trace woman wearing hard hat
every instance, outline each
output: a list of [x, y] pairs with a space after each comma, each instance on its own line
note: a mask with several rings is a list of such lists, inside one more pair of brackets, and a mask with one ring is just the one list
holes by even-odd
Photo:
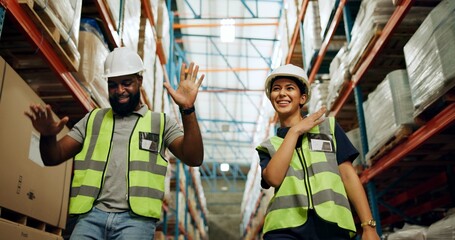
[[362, 239], [379, 239], [363, 187], [351, 163], [359, 153], [352, 145], [342, 129], [332, 117], [324, 118], [326, 111], [325, 107], [306, 117], [302, 117], [301, 108], [310, 99], [309, 84], [306, 74], [302, 68], [289, 64], [276, 68], [267, 78], [265, 84], [265, 91], [279, 118], [280, 126], [277, 130], [277, 134], [260, 144], [256, 149], [259, 155], [262, 172], [261, 186], [266, 189], [274, 187], [275, 191], [267, 209], [263, 229], [263, 239], [350, 239], [356, 235], [356, 229], [350, 207], [349, 200], [354, 207], [361, 221], [362, 231]]
[[186, 74], [184, 64], [181, 70], [180, 83], [176, 91], [166, 82], [165, 87], [180, 109], [182, 116], [183, 132], [176, 121], [162, 113], [151, 112], [146, 105], [140, 104], [140, 90], [142, 83], [143, 62], [136, 52], [124, 47], [115, 49], [105, 59], [105, 76], [107, 81], [110, 103], [112, 108], [94, 109], [75, 125], [67, 135], [57, 142], [56, 137], [68, 120], [67, 116], [56, 123], [51, 116], [50, 106], [31, 105], [26, 115], [30, 118], [35, 129], [41, 133], [40, 142], [41, 157], [47, 166], [57, 165], [74, 157], [74, 174], [71, 187], [69, 214], [77, 219], [70, 239], [153, 239], [157, 222], [161, 216], [164, 193], [164, 183], [168, 161], [164, 157], [164, 152], [167, 147], [179, 159], [189, 166], [200, 166], [203, 160], [203, 148], [202, 139], [194, 109], [195, 100], [204, 75], [197, 77], [198, 67], [191, 63]]

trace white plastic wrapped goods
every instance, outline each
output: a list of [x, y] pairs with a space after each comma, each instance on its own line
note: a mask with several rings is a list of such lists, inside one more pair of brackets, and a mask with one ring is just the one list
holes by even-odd
[[352, 37], [349, 46], [348, 61], [350, 64], [350, 69], [351, 73], [355, 73], [355, 67], [358, 61], [361, 57], [368, 45], [375, 35], [379, 29], [381, 29], [387, 22], [394, 11], [395, 7], [390, 0], [364, 0], [362, 2], [351, 32]]
[[451, 239], [455, 239], [455, 213], [454, 209], [451, 209], [446, 217], [441, 220], [438, 221], [429, 226], [427, 233], [427, 240], [432, 240]]
[[387, 240], [426, 240], [427, 228], [428, 227], [413, 225], [405, 224], [403, 228], [392, 233], [388, 235]]
[[419, 109], [429, 103], [435, 98], [454, 85], [455, 75], [455, 57], [455, 19], [455, 1], [443, 1], [435, 8], [434, 8], [415, 33], [404, 47], [404, 55], [407, 67], [412, 95], [413, 104], [415, 109]]
[[315, 112], [320, 109], [323, 105], [326, 106], [326, 101], [328, 93], [328, 89], [329, 81], [325, 80], [327, 81], [318, 81], [311, 84], [311, 97], [308, 104], [308, 111], [310, 114]]
[[364, 154], [362, 150], [361, 139], [360, 133], [360, 129], [358, 127], [347, 132], [346, 133], [346, 134], [348, 138], [356, 149], [357, 149], [360, 154], [359, 155], [353, 162], [352, 164], [356, 170], [357, 173], [360, 173], [363, 168], [363, 163], [365, 162], [364, 158]]
[[328, 93], [326, 102], [327, 104], [327, 108], [330, 109], [332, 105], [338, 96], [340, 89], [345, 81], [350, 81], [351, 76], [350, 75], [346, 60], [346, 48], [344, 45], [338, 52], [335, 57], [332, 61], [330, 65], [329, 72], [330, 79], [328, 89]]
[[321, 38], [324, 38], [324, 35], [326, 31], [327, 31], [330, 24], [331, 17], [334, 10], [337, 2], [339, 2], [336, 0], [325, 0], [323, 1], [319, 1], [319, 12], [320, 18], [321, 34]]
[[[370, 149], [369, 153], [375, 153], [376, 149], [382, 146], [391, 138], [401, 125], [412, 125], [414, 122], [412, 114], [412, 103], [408, 79], [406, 70], [403, 69], [390, 72], [383, 81], [379, 84], [375, 90], [368, 95], [368, 100], [363, 103], [369, 149]], [[369, 157], [367, 153], [367, 160]]]
[[309, 1], [303, 23], [303, 38], [304, 36], [303, 42], [304, 46], [303, 47], [304, 53], [303, 51], [304, 59], [304, 69], [307, 73], [312, 65], [312, 60], [317, 53], [321, 47], [322, 42], [321, 35], [321, 30], [319, 16], [318, 5], [318, 1]]
[[[152, 111], [155, 111], [154, 107], [155, 107], [154, 103], [155, 87], [155, 83], [157, 80], [155, 77], [155, 65], [157, 60], [156, 51], [156, 43], [154, 34], [151, 23], [146, 19], [143, 23], [142, 30], [143, 28], [144, 40], [141, 49], [142, 54], [141, 58], [143, 59], [145, 70], [143, 74], [143, 80], [142, 87], [146, 94], [146, 98], [149, 104]], [[159, 79], [159, 81], [162, 85], [162, 79]]]

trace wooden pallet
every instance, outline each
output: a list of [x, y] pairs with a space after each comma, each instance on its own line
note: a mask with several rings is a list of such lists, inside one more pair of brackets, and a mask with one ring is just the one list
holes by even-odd
[[25, 215], [6, 208], [0, 207], [0, 218], [16, 223], [22, 225], [55, 235], [62, 236], [63, 229], [59, 228], [38, 220]]
[[63, 62], [70, 72], [75, 72], [79, 69], [80, 57], [79, 52], [74, 52], [70, 46], [67, 40], [63, 39], [62, 35], [56, 26], [51, 19], [41, 7], [32, 0], [17, 0], [21, 7], [27, 14], [37, 27], [41, 31], [43, 36], [51, 45], [57, 54]]
[[455, 102], [455, 79], [454, 79], [444, 87], [440, 93], [430, 98], [424, 103], [419, 106], [414, 112], [414, 119], [416, 123], [420, 125], [424, 125], [428, 121], [431, 119], [451, 103]]
[[375, 147], [375, 149], [370, 150], [366, 157], [367, 165], [370, 166], [374, 165], [375, 163], [387, 153], [389, 152], [398, 145], [405, 141], [412, 133], [413, 131], [412, 127], [408, 125], [400, 125], [396, 130], [389, 138], [385, 140], [385, 144], [378, 146], [380, 147]]

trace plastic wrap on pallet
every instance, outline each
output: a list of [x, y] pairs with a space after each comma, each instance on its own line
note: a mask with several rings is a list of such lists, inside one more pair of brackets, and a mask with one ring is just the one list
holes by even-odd
[[321, 36], [323, 39], [325, 33], [328, 29], [331, 20], [335, 10], [335, 7], [339, 1], [340, 0], [324, 0], [323, 3], [320, 3], [319, 6], [320, 23], [321, 29]]
[[[405, 224], [402, 229], [396, 230], [395, 232], [388, 234], [386, 239], [389, 240], [425, 240], [427, 239], [426, 234], [427, 236], [427, 227], [422, 226]], [[444, 239], [445, 238], [440, 238], [440, 239]]]
[[309, 1], [303, 23], [303, 51], [302, 53], [304, 57], [304, 69], [307, 73], [312, 66], [312, 61], [319, 51], [322, 43], [321, 34], [321, 29], [319, 17], [318, 2], [316, 1]]
[[297, 6], [295, 0], [284, 0], [283, 5], [284, 3], [284, 9], [283, 7], [285, 18], [287, 35], [288, 39], [287, 38], [288, 42], [291, 42], [295, 28], [296, 23], [297, 25], [298, 11]]
[[327, 106], [326, 102], [328, 94], [328, 90], [329, 82], [326, 78], [325, 80], [319, 81], [319, 80], [311, 84], [311, 97], [308, 103], [308, 111], [310, 114], [315, 112], [321, 108], [323, 106]]
[[[155, 59], [154, 76], [155, 81], [154, 90], [154, 105], [153, 107], [155, 111], [159, 111], [170, 112], [169, 109], [165, 109], [164, 104], [170, 101], [166, 101], [169, 99], [164, 99], [165, 97], [163, 84], [164, 82], [164, 77], [163, 66], [162, 66], [159, 58], [158, 57]], [[165, 100], [164, 103], [163, 104], [163, 100]]]
[[143, 79], [142, 88], [144, 89], [148, 103], [152, 106], [149, 106], [152, 111], [161, 111], [155, 109], [154, 103], [155, 87], [155, 65], [157, 60], [156, 51], [156, 43], [154, 33], [151, 25], [147, 18], [143, 22], [144, 26], [140, 28], [143, 29], [143, 45], [139, 47], [142, 53], [142, 57], [144, 64], [145, 70], [143, 74]]
[[158, 11], [157, 15], [156, 32], [157, 37], [160, 42], [162, 46], [165, 58], [166, 59], [170, 58], [169, 57], [170, 36], [169, 31], [171, 26], [170, 26], [168, 9], [166, 5], [165, 1], [160, 1], [157, 9]]
[[136, 51], [138, 50], [139, 34], [140, 23], [141, 11], [141, 0], [129, 0], [125, 1], [124, 12], [123, 25], [123, 29], [121, 37], [123, 41], [124, 46], [128, 47]]
[[99, 37], [103, 35], [98, 31], [97, 26], [91, 19], [83, 19], [81, 26], [81, 30], [79, 34], [80, 42], [78, 49], [81, 55], [81, 59], [78, 71], [80, 74], [83, 85], [87, 88], [100, 107], [109, 107], [107, 84], [103, 76], [105, 58], [107, 57], [109, 50], [104, 41]]
[[408, 71], [413, 103], [416, 110], [425, 106], [435, 98], [442, 94], [455, 85], [455, 60], [455, 38], [455, 1], [442, 1], [438, 6], [434, 8], [415, 33], [410, 39], [404, 47], [404, 55]]
[[76, 68], [79, 63], [80, 55], [78, 51], [79, 33], [80, 21], [81, 17], [82, 5], [82, 0], [34, 0], [42, 9], [53, 23], [58, 30], [61, 38], [60, 41], [61, 44], [65, 44], [64, 47], [69, 51], [73, 57], [75, 62]]
[[350, 65], [350, 70], [353, 74], [354, 68], [357, 64], [362, 55], [365, 51], [368, 45], [375, 35], [378, 29], [385, 25], [394, 11], [395, 7], [390, 0], [366, 0], [361, 2], [360, 8], [354, 23], [351, 33], [351, 41], [348, 46], [349, 50], [347, 57]]
[[412, 103], [410, 89], [406, 70], [403, 69], [390, 72], [374, 91], [368, 95], [368, 100], [363, 103], [369, 150], [370, 150], [366, 158], [368, 162], [370, 155], [375, 153], [377, 149], [386, 143], [402, 125], [412, 125], [414, 122], [412, 112]]
[[450, 209], [448, 212], [447, 216], [440, 220], [430, 225], [428, 229], [426, 239], [429, 240], [451, 239], [455, 239], [455, 209]]
[[346, 46], [343, 46], [338, 52], [332, 61], [330, 65], [329, 72], [330, 82], [329, 80], [328, 92], [326, 102], [329, 110], [339, 95], [340, 88], [342, 87], [343, 83], [350, 80], [351, 76], [349, 72], [348, 65], [346, 59]]
[[357, 173], [360, 174], [362, 172], [364, 163], [365, 162], [363, 150], [361, 142], [360, 128], [356, 128], [346, 132], [346, 134], [348, 138], [356, 149], [357, 149], [360, 154], [359, 155], [353, 162], [352, 164], [356, 170]]

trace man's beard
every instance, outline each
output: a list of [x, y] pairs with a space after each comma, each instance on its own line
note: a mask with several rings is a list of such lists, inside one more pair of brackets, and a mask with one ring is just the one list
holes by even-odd
[[126, 116], [130, 114], [135, 110], [138, 105], [140, 101], [140, 93], [139, 91], [135, 94], [130, 94], [129, 99], [127, 103], [119, 103], [119, 101], [118, 96], [110, 96], [109, 99], [110, 104], [112, 108], [115, 113], [122, 116]]

